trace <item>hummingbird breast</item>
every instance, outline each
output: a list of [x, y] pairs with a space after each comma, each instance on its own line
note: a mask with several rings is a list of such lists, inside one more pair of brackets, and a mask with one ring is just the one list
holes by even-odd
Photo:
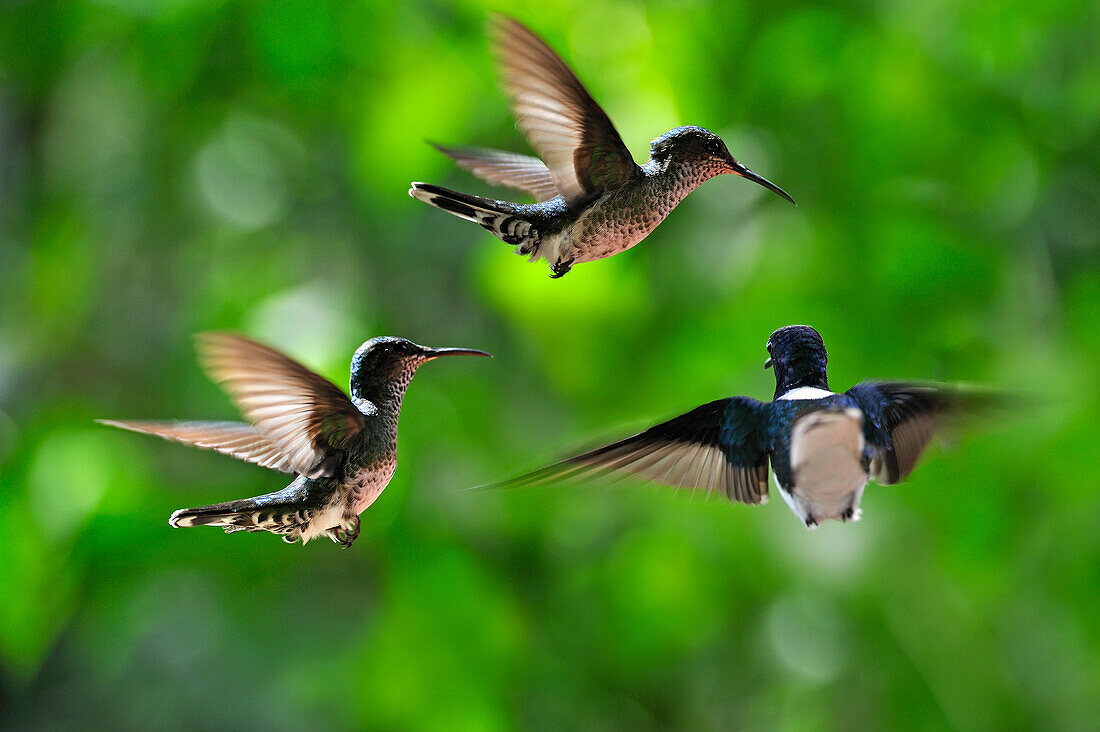
[[564, 234], [563, 239], [571, 245], [573, 258], [578, 262], [592, 261], [608, 257], [628, 249], [645, 239], [690, 192], [702, 182], [675, 173], [659, 171], [646, 173], [635, 182], [605, 193], [593, 201]]
[[396, 454], [392, 457], [368, 468], [361, 469], [345, 483], [346, 504], [352, 512], [358, 515], [368, 508], [380, 495], [392, 478], [396, 469]]
[[396, 415], [390, 417], [384, 416], [374, 427], [374, 434], [348, 456], [342, 476], [340, 493], [344, 504], [349, 511], [357, 515], [366, 509], [377, 499], [394, 475], [397, 463], [396, 437], [397, 433]]
[[312, 479], [298, 478], [315, 487], [318, 493], [329, 492], [328, 497], [319, 508], [313, 510], [297, 528], [295, 535], [305, 542], [341, 528], [347, 529], [357, 525], [357, 517], [377, 499], [391, 480], [396, 470], [396, 418], [389, 418], [370, 425], [374, 430], [372, 437], [351, 450], [345, 460], [342, 472], [337, 476]]

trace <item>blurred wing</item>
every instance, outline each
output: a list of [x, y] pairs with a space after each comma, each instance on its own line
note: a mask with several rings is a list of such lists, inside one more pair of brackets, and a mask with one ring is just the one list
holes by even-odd
[[452, 158], [461, 166], [486, 181], [528, 192], [538, 201], [545, 201], [557, 196], [558, 192], [548, 168], [539, 158], [484, 148], [456, 148], [434, 145], [441, 152]]
[[623, 473], [677, 488], [700, 488], [724, 495], [729, 499], [751, 504], [763, 503], [767, 498], [768, 444], [765, 427], [767, 405], [744, 396], [714, 401], [632, 437], [576, 456], [530, 474], [508, 481], [505, 485], [534, 484], [614, 473]]
[[617, 187], [642, 174], [608, 117], [561, 58], [528, 28], [511, 18], [496, 16], [492, 29], [502, 69], [505, 89], [510, 98], [517, 121], [532, 146], [546, 164], [556, 188], [571, 205], [605, 189]]
[[279, 448], [295, 472], [312, 478], [332, 474], [334, 460], [363, 429], [366, 417], [336, 385], [273, 349], [240, 336], [223, 333], [207, 333], [198, 336], [198, 347], [203, 365], [212, 378], [225, 388], [244, 415], [266, 439]]
[[141, 433], [154, 435], [166, 439], [215, 450], [245, 461], [286, 473], [295, 473], [294, 468], [276, 445], [250, 425], [236, 422], [167, 421], [157, 422], [97, 420], [99, 423]]
[[911, 471], [930, 440], [944, 414], [951, 409], [962, 404], [954, 389], [937, 386], [892, 382], [858, 384], [846, 393], [856, 401], [865, 415], [863, 436], [872, 449], [871, 475], [879, 483], [888, 485], [904, 480]]

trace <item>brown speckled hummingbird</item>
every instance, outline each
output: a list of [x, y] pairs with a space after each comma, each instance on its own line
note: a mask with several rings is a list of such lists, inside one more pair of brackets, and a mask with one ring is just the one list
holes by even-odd
[[755, 182], [794, 203], [792, 196], [734, 159], [719, 136], [697, 125], [677, 127], [652, 141], [649, 161], [638, 167], [609, 118], [562, 59], [536, 34], [514, 19], [494, 15], [492, 28], [503, 73], [503, 83], [520, 127], [539, 158], [482, 148], [437, 148], [484, 180], [529, 192], [538, 203], [521, 204], [469, 195], [426, 183], [413, 182], [409, 195], [482, 226], [532, 260], [547, 259], [554, 278], [563, 276], [575, 264], [609, 257], [639, 244], [694, 188], [715, 175], [734, 174]]
[[351, 363], [350, 398], [334, 384], [273, 349], [240, 336], [224, 333], [210, 333], [197, 336], [200, 359], [209, 375], [225, 389], [249, 422], [174, 421], [156, 422], [99, 420], [105, 424], [211, 449], [298, 477], [282, 490], [261, 496], [173, 512], [169, 522], [172, 527], [207, 525], [223, 527], [227, 533], [242, 531], [271, 531], [291, 543], [326, 535], [342, 547], [350, 547], [360, 532], [359, 514], [374, 502], [392, 478], [396, 467], [398, 418], [403, 396], [417, 368], [428, 361], [446, 355], [491, 355], [479, 350], [460, 348], [427, 348], [398, 337], [378, 337], [365, 342], [356, 352]]

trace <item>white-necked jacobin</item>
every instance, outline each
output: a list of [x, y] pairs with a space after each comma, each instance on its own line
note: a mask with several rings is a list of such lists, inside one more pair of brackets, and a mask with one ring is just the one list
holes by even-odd
[[986, 406], [990, 394], [950, 385], [895, 382], [863, 382], [840, 394], [829, 390], [826, 368], [827, 353], [821, 336], [812, 327], [797, 325], [776, 329], [767, 342], [769, 356], [764, 366], [774, 368], [777, 386], [771, 403], [741, 396], [716, 400], [631, 437], [582, 454], [501, 484], [516, 485], [588, 478], [608, 473], [633, 474], [641, 479], [678, 488], [704, 489], [743, 503], [760, 504], [767, 502], [769, 462], [780, 493], [793, 511], [810, 529], [826, 519], [859, 520], [861, 495], [869, 478], [884, 485], [898, 483], [910, 473], [943, 417]]

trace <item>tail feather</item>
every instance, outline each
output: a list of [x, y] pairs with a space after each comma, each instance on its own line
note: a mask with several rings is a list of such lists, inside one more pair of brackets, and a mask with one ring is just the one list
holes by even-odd
[[293, 504], [265, 501], [260, 498], [244, 499], [201, 507], [177, 510], [170, 517], [169, 524], [175, 528], [210, 525], [224, 528], [227, 533], [239, 531], [267, 531], [286, 536], [295, 535], [311, 523], [317, 511], [300, 503]]
[[311, 516], [298, 513], [289, 513], [275, 512], [268, 508], [260, 508], [253, 498], [198, 508], [176, 510], [170, 517], [169, 524], [175, 528], [210, 525], [223, 528], [226, 534], [230, 534], [242, 531], [253, 532], [268, 531], [282, 536], [284, 542], [294, 543], [301, 539], [304, 545], [312, 536], [303, 536], [303, 530], [308, 527]]
[[175, 528], [209, 525], [221, 526], [238, 530], [247, 529], [256, 531], [265, 530], [266, 526], [261, 526], [260, 523], [270, 523], [270, 519], [265, 522], [254, 498], [235, 501], [201, 507], [176, 510], [170, 517], [169, 524]]
[[506, 243], [518, 247], [519, 254], [531, 254], [536, 253], [541, 236], [537, 227], [530, 221], [518, 215], [513, 204], [459, 192], [427, 183], [413, 182], [409, 192], [410, 196], [461, 218], [478, 224]]
[[[268, 531], [282, 536], [285, 542], [292, 543], [300, 539], [303, 543], [323, 534], [333, 535], [332, 531], [339, 528], [348, 531], [357, 517], [349, 516], [343, 503], [333, 501], [333, 486], [325, 482], [309, 481], [300, 477], [285, 488], [274, 493], [212, 505], [177, 510], [170, 517], [169, 524], [176, 528], [209, 525], [223, 528], [227, 533]], [[334, 537], [339, 543], [347, 543], [347, 536], [340, 540]]]

